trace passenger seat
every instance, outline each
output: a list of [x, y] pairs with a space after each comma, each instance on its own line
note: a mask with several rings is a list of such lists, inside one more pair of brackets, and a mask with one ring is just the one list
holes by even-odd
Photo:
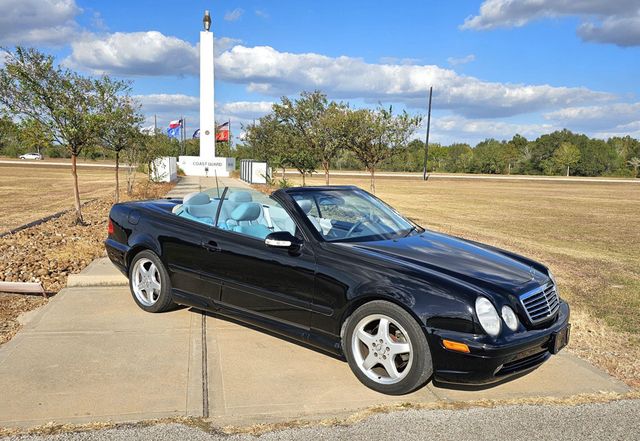
[[237, 224], [231, 227], [231, 230], [258, 238], [263, 239], [272, 232], [268, 227], [259, 223], [254, 223], [260, 216], [262, 212], [262, 208], [259, 203], [251, 202], [244, 202], [234, 208], [231, 214], [231, 219]]

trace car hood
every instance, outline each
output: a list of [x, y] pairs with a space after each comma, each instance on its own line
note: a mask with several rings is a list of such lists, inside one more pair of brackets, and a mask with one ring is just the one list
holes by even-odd
[[549, 279], [547, 275], [528, 264], [512, 256], [495, 249], [454, 237], [429, 231], [423, 233], [400, 239], [378, 241], [341, 243], [356, 252], [373, 255], [415, 268], [438, 272], [495, 292], [506, 292], [512, 294], [519, 294], [547, 282]]

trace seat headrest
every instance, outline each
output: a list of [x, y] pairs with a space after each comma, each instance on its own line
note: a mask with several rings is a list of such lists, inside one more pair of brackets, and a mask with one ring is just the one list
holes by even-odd
[[201, 205], [206, 204], [210, 202], [210, 198], [208, 194], [201, 192], [193, 192], [188, 194], [183, 197], [183, 205]]
[[308, 214], [311, 210], [313, 206], [313, 202], [307, 199], [303, 199], [301, 200], [296, 201], [297, 203], [305, 214]]
[[213, 207], [209, 204], [199, 204], [197, 205], [189, 205], [186, 207], [186, 211], [193, 216], [197, 217], [214, 219], [215, 215], [215, 207]]
[[236, 202], [252, 202], [252, 198], [251, 194], [247, 191], [238, 191], [230, 194], [229, 199], [229, 201]]
[[255, 220], [260, 216], [261, 212], [261, 208], [260, 204], [252, 202], [246, 202], [239, 205], [233, 210], [231, 214], [231, 218], [236, 221], [251, 221]]

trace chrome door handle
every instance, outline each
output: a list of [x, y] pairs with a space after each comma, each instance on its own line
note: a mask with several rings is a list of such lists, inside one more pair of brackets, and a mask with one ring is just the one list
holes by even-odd
[[202, 243], [201, 241], [202, 248], [203, 247], [209, 251], [213, 252], [217, 252], [221, 251], [220, 247], [218, 246], [217, 242], [213, 241], [203, 241]]

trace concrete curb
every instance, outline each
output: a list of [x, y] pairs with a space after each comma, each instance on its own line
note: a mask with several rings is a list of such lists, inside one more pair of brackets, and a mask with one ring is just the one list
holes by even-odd
[[103, 258], [99, 258], [93, 261], [84, 269], [80, 273], [69, 275], [67, 279], [67, 287], [79, 287], [102, 286], [128, 286], [128, 279], [112, 264], [108, 258]]

